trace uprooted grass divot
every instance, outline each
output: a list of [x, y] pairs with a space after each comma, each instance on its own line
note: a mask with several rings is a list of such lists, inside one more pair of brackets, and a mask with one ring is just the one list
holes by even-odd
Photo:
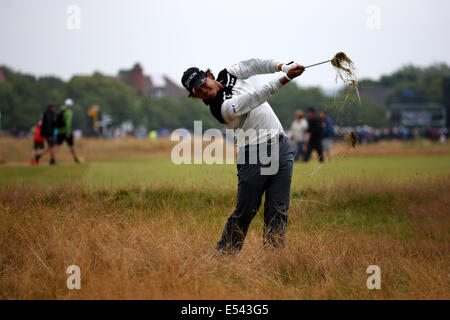
[[[344, 109], [351, 96], [351, 91], [355, 90], [358, 101], [361, 105], [361, 101], [358, 89], [358, 84], [356, 74], [356, 68], [352, 60], [343, 52], [339, 52], [331, 59], [331, 63], [336, 71], [336, 84], [339, 79], [347, 86], [344, 90], [343, 99], [339, 107], [340, 109]], [[346, 155], [351, 147], [355, 148], [358, 141], [357, 135], [353, 132], [349, 132], [344, 136], [344, 140], [347, 146], [346, 151], [340, 152], [341, 153], [337, 156]], [[338, 108], [336, 102], [336, 94], [334, 100], [334, 105], [336, 111]]]

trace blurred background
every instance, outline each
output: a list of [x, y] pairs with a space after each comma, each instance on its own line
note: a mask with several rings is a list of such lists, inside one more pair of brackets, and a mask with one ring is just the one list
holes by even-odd
[[[75, 137], [100, 136], [110, 138], [132, 136], [139, 138], [168, 136], [176, 127], [192, 130], [194, 120], [203, 120], [203, 128], [220, 127], [202, 102], [187, 98], [180, 82], [182, 72], [189, 67], [210, 68], [215, 73], [236, 62], [253, 57], [271, 58], [287, 62], [295, 59], [305, 65], [329, 59], [338, 51], [345, 51], [357, 67], [362, 105], [353, 98], [345, 107], [335, 102], [335, 95], [339, 97], [342, 87], [337, 83], [332, 65], [322, 65], [309, 70], [269, 101], [288, 131], [296, 110], [313, 107], [319, 110], [327, 110], [335, 125], [336, 139], [340, 137], [339, 133], [354, 130], [363, 144], [386, 139], [413, 139], [421, 136], [431, 140], [446, 142], [450, 116], [450, 44], [445, 39], [450, 23], [446, 16], [450, 9], [450, 3], [443, 1], [331, 1], [302, 2], [296, 1], [192, 1], [42, 1], [36, 2], [7, 0], [0, 3], [0, 135], [24, 137], [31, 135], [47, 105], [53, 103], [60, 107], [67, 97], [74, 100], [73, 128]], [[252, 78], [253, 85], [262, 84], [275, 75]]]

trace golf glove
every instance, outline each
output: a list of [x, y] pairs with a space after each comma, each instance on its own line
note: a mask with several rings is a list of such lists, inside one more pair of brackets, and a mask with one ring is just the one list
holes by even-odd
[[293, 61], [290, 62], [286, 64], [282, 64], [281, 69], [281, 71], [287, 74], [290, 69], [296, 66], [300, 65], [300, 63]]

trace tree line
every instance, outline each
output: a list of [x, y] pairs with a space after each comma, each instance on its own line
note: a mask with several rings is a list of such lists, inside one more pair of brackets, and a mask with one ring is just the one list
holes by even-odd
[[[75, 76], [68, 81], [52, 76], [36, 77], [32, 75], [16, 72], [5, 66], [0, 67], [6, 80], [0, 84], [0, 97], [1, 129], [15, 134], [26, 131], [36, 124], [48, 104], [53, 103], [59, 106], [68, 96], [75, 101], [73, 126], [87, 133], [92, 132], [92, 124], [87, 112], [94, 103], [100, 105], [100, 113], [106, 113], [112, 116], [112, 126], [119, 126], [124, 120], [131, 120], [135, 126], [144, 126], [150, 130], [162, 128], [172, 129], [181, 128], [192, 129], [194, 120], [203, 120], [203, 129], [220, 127], [205, 105], [199, 100], [186, 97], [179, 99], [141, 95], [136, 90], [119, 79], [96, 72], [89, 76]], [[336, 96], [327, 95], [320, 87], [302, 87], [291, 82], [269, 101], [286, 129], [292, 121], [295, 110], [313, 107], [319, 110], [326, 110], [339, 126], [354, 126], [364, 124], [374, 127], [388, 126], [389, 122], [386, 116], [386, 108], [373, 101], [363, 98], [360, 105], [354, 92], [338, 91]], [[401, 102], [442, 102], [443, 98], [442, 80], [450, 74], [450, 68], [444, 63], [423, 68], [410, 65], [402, 68], [389, 75], [382, 76], [379, 80], [366, 79], [359, 82], [359, 87], [392, 87], [390, 95], [386, 98], [386, 103]]]

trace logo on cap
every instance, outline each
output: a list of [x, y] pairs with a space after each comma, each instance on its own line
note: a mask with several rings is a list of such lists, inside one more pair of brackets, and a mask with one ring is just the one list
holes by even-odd
[[197, 74], [197, 72], [194, 72], [194, 74], [193, 72], [185, 82], [185, 86], [188, 87], [189, 87], [189, 85], [192, 80]]

